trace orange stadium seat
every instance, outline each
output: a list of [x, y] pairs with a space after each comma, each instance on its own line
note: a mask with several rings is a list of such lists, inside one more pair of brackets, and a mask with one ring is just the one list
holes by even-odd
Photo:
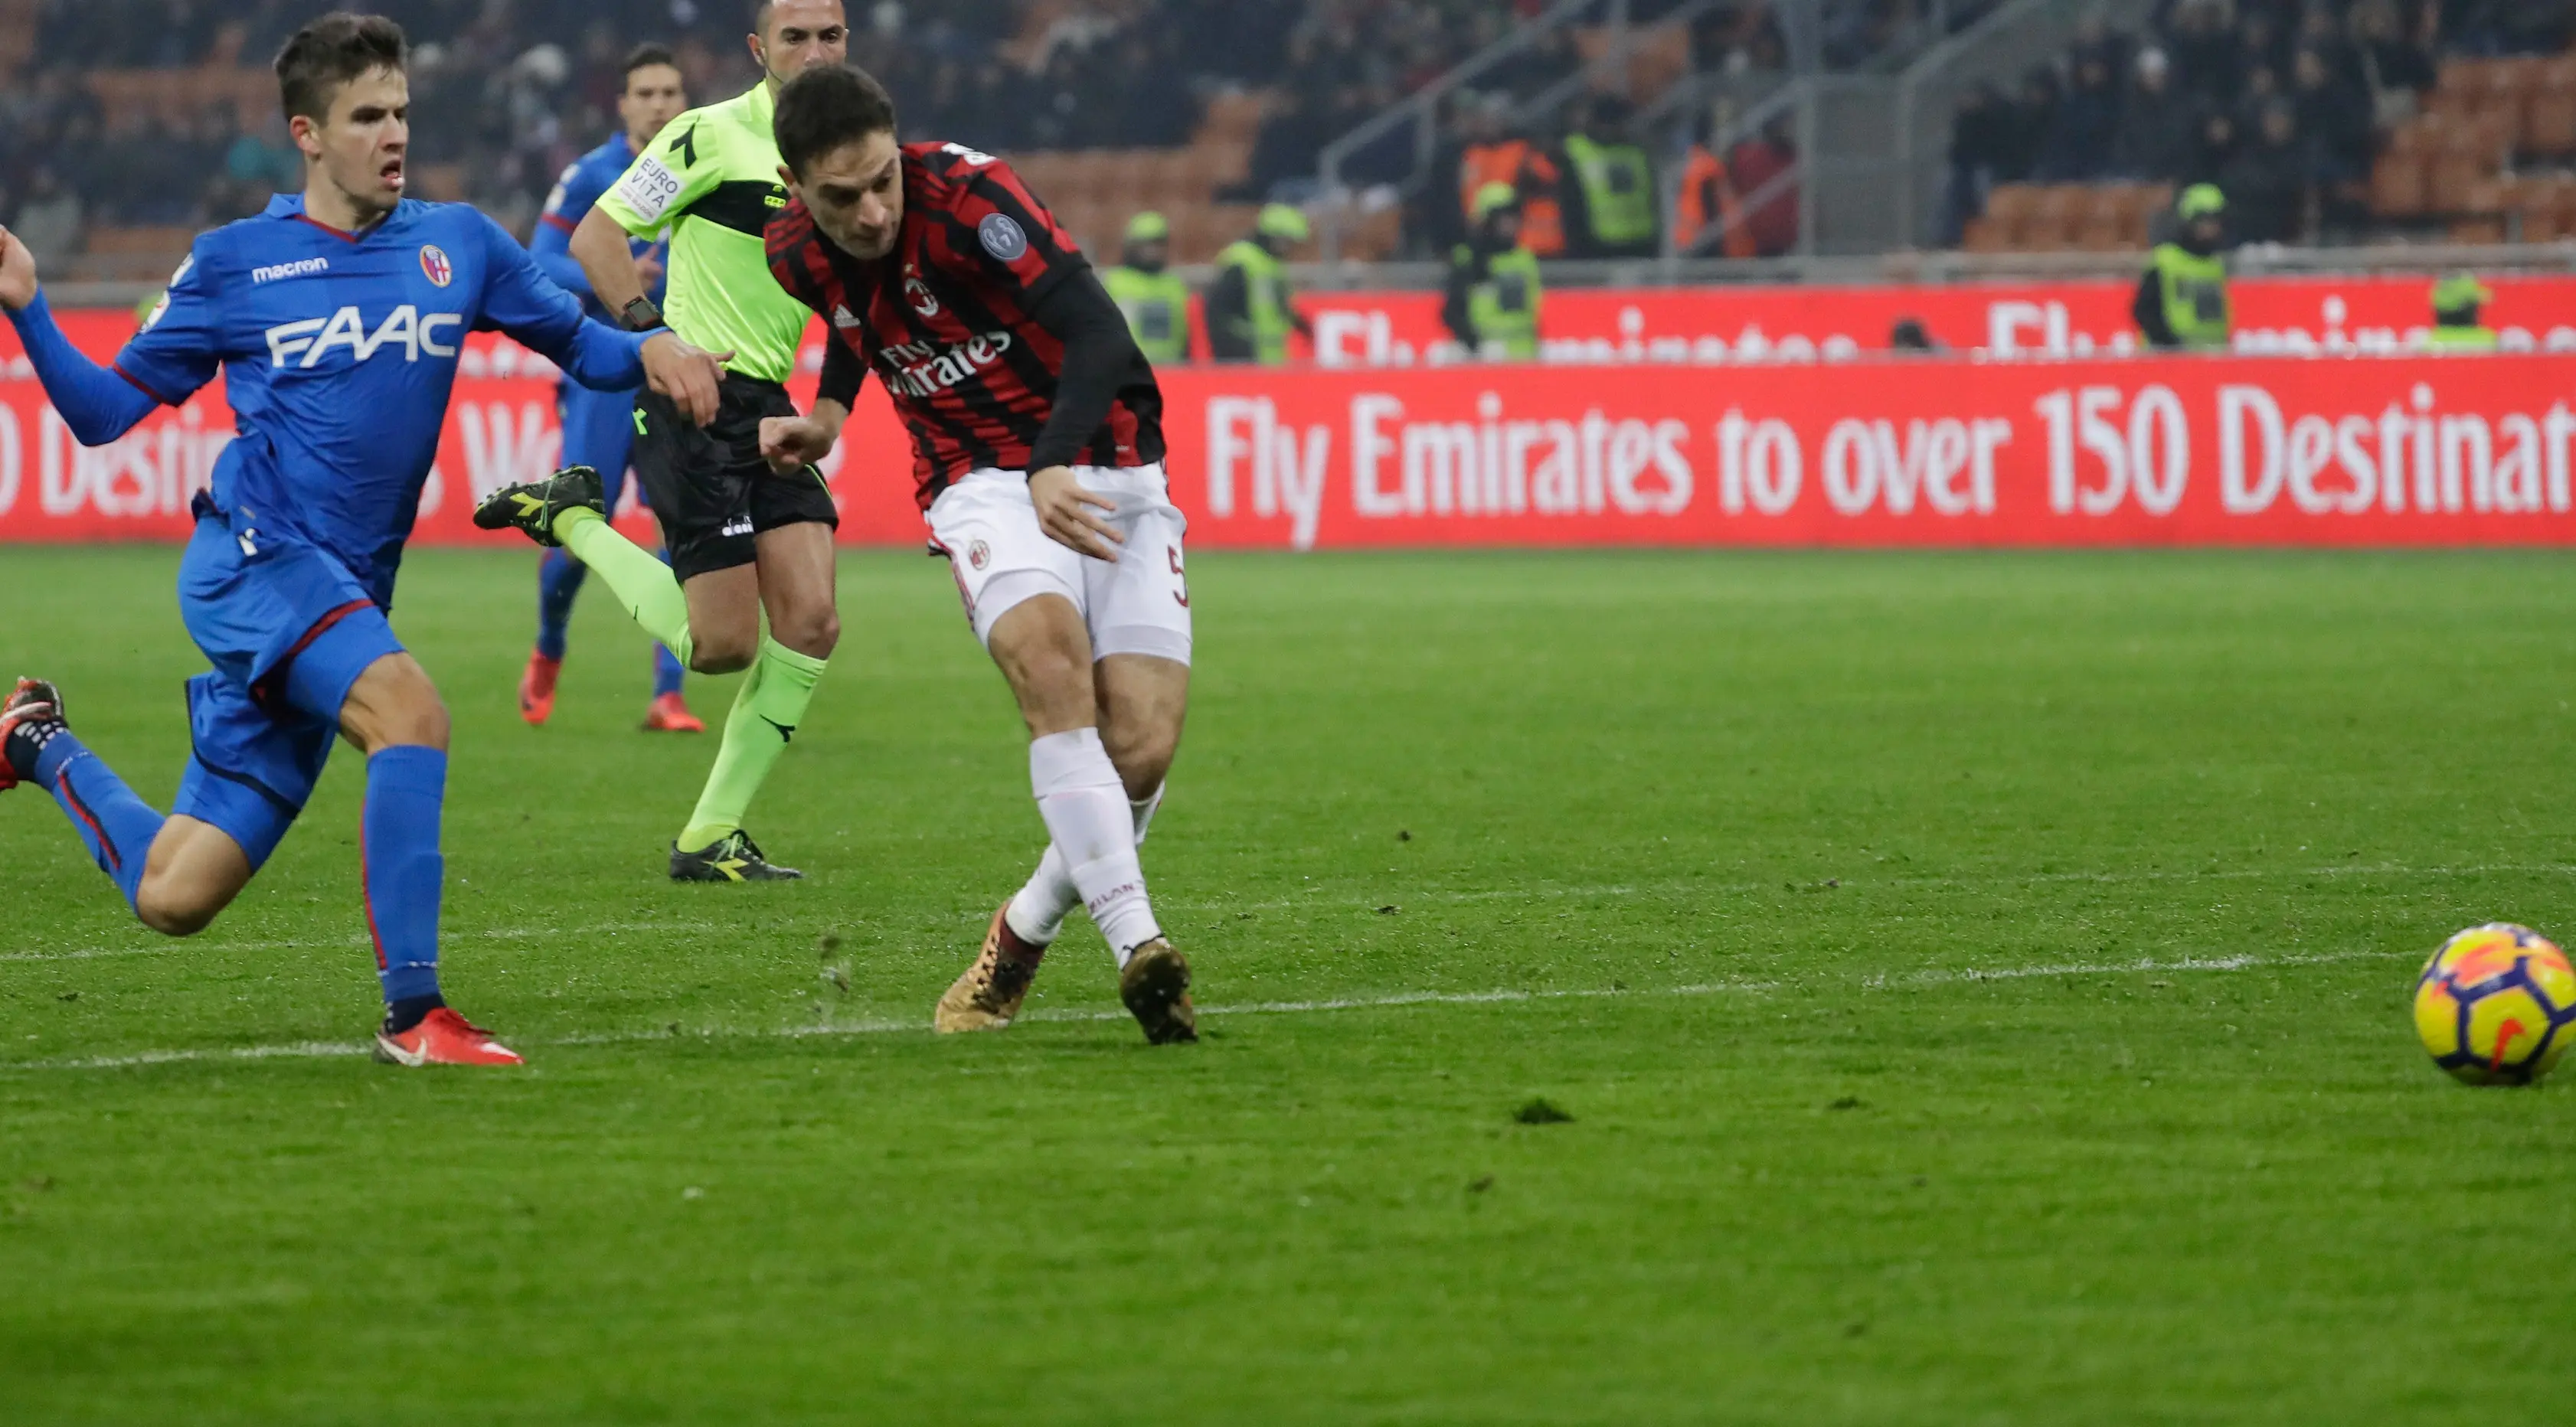
[[1212, 194], [1217, 188], [1240, 182], [1249, 174], [1250, 143], [1224, 140], [1202, 140], [1183, 152], [1181, 159], [1188, 189]]
[[1057, 181], [1056, 153], [1048, 151], [1025, 151], [1003, 155], [1027, 186], [1043, 201], [1051, 204], [1057, 199], [1060, 186]]
[[2422, 215], [2427, 209], [2427, 164], [2420, 155], [2400, 151], [2393, 147], [2374, 164], [2370, 186], [2372, 211], [2381, 217], [2408, 218]]
[[2124, 219], [2112, 216], [2097, 210], [2087, 218], [2074, 235], [2072, 246], [2077, 250], [2088, 252], [2112, 252], [2129, 250], [2137, 245], [2129, 225]]
[[2472, 156], [2455, 152], [2446, 152], [2435, 159], [2430, 169], [2426, 190], [2426, 208], [2435, 214], [2459, 214], [2472, 211], [2472, 199], [2479, 186], [2488, 179], [2490, 171]]
[[2428, 156], [2439, 146], [2450, 125], [2440, 114], [2424, 114], [2392, 130], [2388, 137], [2387, 153], [2419, 158]]
[[1140, 175], [1138, 197], [1143, 202], [1159, 208], [1190, 197], [1204, 198], [1212, 194], [1214, 181], [1200, 181], [1192, 168], [1186, 151], [1154, 153]]
[[2482, 113], [2487, 99], [2483, 91], [2471, 89], [2437, 89], [2424, 97], [2419, 113], [2422, 118], [2434, 120], [2445, 126], [2454, 126], [2472, 121]]
[[1996, 186], [1990, 193], [1986, 207], [1986, 216], [2010, 224], [2017, 224], [2027, 218], [2037, 207], [2040, 190], [2032, 185], [2013, 183]]
[[1257, 92], [1219, 94], [1208, 101], [1199, 136], [1201, 141], [1215, 139], [1242, 143], [1248, 146], [1257, 133], [1268, 108], [1267, 95]]
[[[1689, 72], [1691, 65], [1689, 32], [1681, 24], [1660, 24], [1631, 31], [1625, 76], [1627, 97], [1644, 104], [1662, 95], [1677, 80]], [[1598, 64], [1609, 52], [1613, 33], [1607, 26], [1586, 27], [1576, 31], [1577, 48], [1586, 64]], [[1595, 76], [1595, 89], [1619, 90], [1619, 75]]]
[[1963, 250], [1972, 253], [2005, 253], [2018, 249], [2018, 232], [2011, 221], [1989, 216], [1971, 220], [1966, 226], [1962, 244]]
[[2071, 247], [2092, 201], [2092, 187], [2081, 184], [2060, 184], [2043, 189], [2023, 230], [2023, 247], [2033, 251], [2058, 251]]
[[2545, 88], [2534, 94], [2525, 112], [2518, 146], [2526, 152], [2538, 155], [2561, 156], [2576, 153], [2576, 86]]
[[2562, 235], [2576, 236], [2576, 180], [2560, 179], [2553, 184], [2555, 226]]
[[2517, 114], [2543, 86], [2548, 59], [2540, 56], [2519, 56], [2492, 61], [2486, 80], [2487, 108], [2491, 111], [2501, 110]]
[[1153, 154], [1148, 150], [1123, 149], [1103, 151], [1101, 169], [1097, 182], [1102, 196], [1121, 205], [1144, 206]]
[[1403, 233], [1403, 214], [1400, 208], [1389, 207], [1357, 216], [1352, 226], [1345, 230], [1345, 251], [1361, 261], [1383, 261], [1393, 258], [1401, 248]]
[[85, 254], [95, 257], [127, 257], [157, 259], [167, 256], [173, 263], [188, 252], [196, 234], [193, 228], [182, 226], [135, 226], [131, 227], [94, 227], [88, 231]]
[[2564, 233], [2558, 214], [2568, 202], [2570, 183], [2563, 179], [2531, 179], [2515, 184], [2512, 215], [2520, 241], [2537, 243], [2554, 241]]

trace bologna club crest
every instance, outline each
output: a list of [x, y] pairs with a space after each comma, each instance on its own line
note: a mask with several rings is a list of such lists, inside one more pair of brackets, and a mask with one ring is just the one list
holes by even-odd
[[425, 275], [432, 284], [442, 289], [449, 286], [453, 278], [453, 266], [448, 256], [436, 245], [425, 245], [420, 252], [420, 264]]

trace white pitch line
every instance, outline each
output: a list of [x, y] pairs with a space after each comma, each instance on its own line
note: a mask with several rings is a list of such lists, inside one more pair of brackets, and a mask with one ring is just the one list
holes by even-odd
[[[341, 938], [251, 942], [194, 942], [179, 938], [137, 947], [76, 949], [68, 951], [0, 953], [0, 963], [50, 962], [177, 954], [193, 949], [211, 952], [266, 952], [288, 950], [362, 948], [371, 945], [368, 938], [353, 936]], [[567, 937], [657, 931], [739, 933], [741, 927], [712, 923], [635, 922], [578, 927], [500, 928], [448, 932], [451, 940], [518, 940], [555, 936]]]
[[[1370, 996], [1199, 1007], [1202, 1016], [1317, 1014], [1410, 1007], [1507, 1005], [1555, 1001], [1683, 998], [1756, 993], [1777, 989], [1779, 982], [1746, 980], [1649, 989], [1494, 990], [1477, 992], [1407, 992]], [[2226, 973], [2411, 956], [2412, 952], [2352, 951], [2266, 958], [2250, 956], [2096, 963], [2037, 964], [1998, 968], [1929, 969], [1893, 978], [1874, 976], [1861, 979], [1863, 987], [1966, 984], [2034, 978], [2163, 973]], [[667, 1041], [793, 1039], [929, 1033], [922, 1020], [878, 1020], [745, 1030], [724, 1027], [584, 1034], [522, 1044], [533, 1047], [609, 1046]], [[0, 1071], [114, 1069], [174, 1063], [355, 1056], [369, 1053], [364, 1044], [304, 1042], [225, 1049], [149, 1051], [124, 1055], [0, 1065]], [[1040, 1010], [1021, 1016], [1029, 1022], [1092, 1022], [1125, 1020], [1123, 1010]]]
[[[2011, 873], [1838, 878], [1838, 888], [1854, 890], [1949, 886], [1972, 887], [2055, 882], [2117, 884], [2137, 882], [2217, 880], [2272, 880], [2344, 876], [2469, 876], [2511, 874], [2576, 875], [2576, 864], [2538, 863], [2413, 868], [2391, 864], [2328, 866], [2302, 869], [2162, 870], [2115, 872]], [[1673, 893], [1740, 894], [1772, 890], [1775, 882], [1714, 883], [1693, 879], [1652, 883], [1388, 893], [1419, 903], [1459, 904], [1485, 901], [1639, 897]], [[498, 928], [450, 933], [455, 940], [515, 940], [541, 937], [656, 932], [739, 934], [745, 929], [733, 923], [660, 921], [604, 924], [590, 927]], [[1192, 898], [1157, 899], [1166, 907], [1203, 912], [1285, 910], [1369, 911], [1382, 904], [1371, 896], [1347, 901], [1348, 893], [1327, 894], [1320, 890], [1307, 896], [1261, 901], [1211, 901]], [[174, 941], [137, 947], [0, 953], [0, 964], [61, 962], [175, 954], [192, 944]], [[343, 939], [196, 944], [211, 952], [248, 952], [365, 947], [368, 939], [353, 936]], [[960, 918], [982, 922], [990, 912], [972, 909]], [[1802, 890], [1821, 883], [1791, 880]]]

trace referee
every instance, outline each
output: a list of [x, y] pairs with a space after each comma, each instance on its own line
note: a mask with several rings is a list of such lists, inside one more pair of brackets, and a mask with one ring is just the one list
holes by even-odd
[[[787, 390], [810, 313], [771, 276], [763, 241], [767, 220], [786, 203], [772, 123], [776, 94], [796, 74], [845, 61], [848, 34], [842, 0], [766, 0], [753, 6], [750, 51], [766, 72], [762, 82], [739, 97], [672, 120], [579, 224], [570, 245], [601, 302], [634, 330], [662, 325], [726, 358], [721, 410], [712, 424], [696, 427], [668, 400], [648, 392], [637, 401], [634, 465], [670, 548], [671, 566], [610, 532], [585, 529], [574, 554], [606, 580], [641, 624], [701, 673], [750, 670], [727, 721], [722, 746], [696, 809], [671, 849], [670, 876], [681, 881], [777, 880], [802, 875], [769, 863], [741, 828], [750, 803], [793, 735], [837, 641], [833, 496], [820, 475], [774, 476], [759, 454], [762, 421], [798, 416]], [[638, 281], [627, 239], [669, 233], [667, 311], [656, 311]]]

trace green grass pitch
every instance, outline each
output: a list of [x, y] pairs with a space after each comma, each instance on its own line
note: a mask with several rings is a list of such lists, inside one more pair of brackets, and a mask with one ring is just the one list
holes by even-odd
[[[1155, 1051], [1117, 1011], [1108, 954], [1077, 918], [1020, 1026], [996, 1037], [933, 1038], [928, 1010], [1042, 846], [1013, 715], [937, 564], [909, 554], [848, 560], [843, 651], [752, 830], [812, 880], [789, 888], [672, 887], [660, 867], [714, 743], [640, 734], [647, 647], [598, 588], [586, 594], [554, 727], [522, 727], [511, 694], [533, 622], [532, 556], [417, 554], [396, 619], [457, 715], [448, 828], [449, 993], [532, 1058], [525, 1074], [397, 1072], [354, 1054], [374, 1011], [354, 864], [358, 764], [344, 751], [302, 826], [236, 909], [192, 943], [143, 934], [40, 794], [0, 800], [0, 1421], [46, 1423], [2483, 1423], [2565, 1400], [2576, 1092], [2458, 1089], [2417, 1050], [2404, 1011], [2414, 969], [2448, 931], [2496, 917], [2569, 933], [2573, 567], [2556, 555], [1218, 556], [1194, 565], [1201, 665], [1189, 741], [1145, 860], [1165, 919], [1198, 968], [1205, 1042]], [[0, 666], [59, 678], [84, 738], [163, 803], [186, 756], [172, 551], [0, 551]], [[694, 702], [720, 717], [729, 681], [698, 681]], [[1522, 1123], [1540, 1097], [1572, 1120]]]

